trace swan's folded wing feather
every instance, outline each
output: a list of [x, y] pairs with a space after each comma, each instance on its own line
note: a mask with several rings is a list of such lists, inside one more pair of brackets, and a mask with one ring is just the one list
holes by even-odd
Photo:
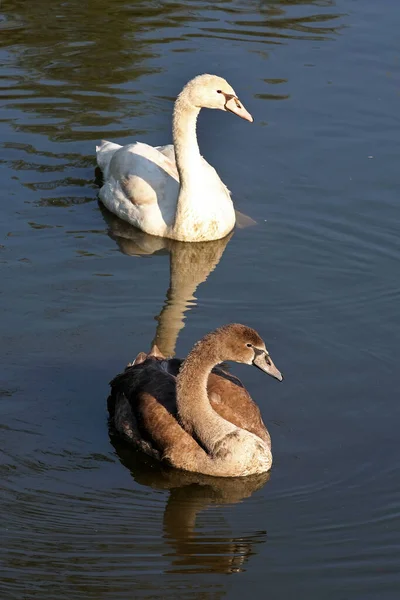
[[149, 233], [156, 235], [163, 235], [168, 227], [172, 226], [174, 221], [179, 190], [179, 179], [175, 164], [153, 147], [137, 142], [137, 143], [125, 146], [116, 151], [111, 160], [107, 171], [108, 178], [100, 193], [100, 197], [109, 209], [121, 216], [122, 213], [126, 214], [126, 220]]
[[136, 447], [153, 456], [158, 452], [161, 459], [163, 449], [162, 438], [162, 428], [174, 428], [174, 422], [180, 428], [176, 420], [175, 383], [175, 377], [162, 367], [164, 361], [149, 356], [142, 362], [126, 367], [125, 371], [116, 376], [110, 383], [111, 391], [108, 401], [108, 408], [111, 422], [118, 432], [129, 439]]
[[138, 419], [139, 427], [145, 437], [159, 450], [162, 455], [169, 452], [170, 450], [180, 448], [180, 452], [190, 447], [197, 446], [197, 442], [182, 428], [178, 421], [176, 416], [171, 409], [170, 403], [165, 401], [165, 396], [162, 397], [162, 401], [152, 394], [143, 391], [139, 396]]
[[140, 142], [121, 147], [112, 158], [110, 166], [110, 176], [117, 180], [135, 175], [142, 176], [149, 178], [157, 175], [157, 169], [164, 171], [163, 175], [167, 174], [175, 179], [179, 181], [178, 171], [174, 162], [156, 148]]
[[220, 368], [218, 373], [212, 372], [209, 376], [207, 387], [210, 402], [214, 410], [222, 417], [233, 424], [256, 435], [270, 445], [270, 437], [263, 422], [259, 408], [240, 381], [229, 373], [224, 373]]
[[174, 164], [176, 160], [175, 157], [175, 151], [173, 143], [168, 145], [160, 146], [155, 147], [155, 149], [162, 153], [164, 155], [170, 160], [171, 160]]
[[104, 179], [107, 179], [108, 175], [108, 169], [112, 158], [116, 151], [122, 148], [122, 146], [105, 140], [101, 140], [100, 146], [96, 146], [96, 155], [97, 163], [103, 173]]

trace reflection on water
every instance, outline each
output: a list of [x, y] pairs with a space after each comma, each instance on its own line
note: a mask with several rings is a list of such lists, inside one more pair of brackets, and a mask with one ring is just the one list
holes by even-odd
[[232, 233], [220, 240], [193, 244], [151, 236], [131, 226], [108, 211], [101, 205], [102, 213], [109, 227], [109, 234], [117, 243], [121, 251], [125, 254], [133, 256], [148, 256], [161, 253], [169, 253], [170, 259], [170, 278], [169, 285], [164, 306], [156, 319], [158, 323], [156, 333], [151, 346], [155, 343], [165, 357], [174, 356], [177, 339], [180, 331], [184, 326], [184, 315], [187, 310], [195, 305], [195, 292], [199, 284], [205, 281], [209, 275], [216, 267], [220, 260]]
[[[269, 473], [243, 478], [218, 478], [166, 468], [140, 455], [127, 445], [111, 437], [115, 449], [123, 465], [129, 469], [136, 482], [157, 489], [170, 490], [163, 517], [163, 536], [171, 548], [172, 554], [168, 553], [172, 563], [166, 572], [217, 573], [237, 573], [245, 570], [245, 564], [251, 555], [255, 553], [257, 545], [266, 542], [266, 531], [259, 531], [241, 536], [216, 535], [212, 528], [207, 527], [200, 530], [196, 528], [196, 522], [200, 513], [213, 505], [235, 504], [249, 497], [256, 491], [262, 488], [269, 478]], [[230, 529], [226, 523], [225, 529]]]
[[108, 2], [101, 0], [82, 2], [75, 0], [65, 3], [56, 10], [49, 10], [49, 0], [39, 0], [30, 6], [24, 2], [3, 2], [2, 10], [6, 20], [3, 28], [1, 46], [15, 48], [15, 52], [8, 57], [0, 88], [6, 95], [6, 106], [13, 111], [23, 111], [25, 117], [12, 121], [16, 130], [27, 133], [41, 133], [44, 127], [50, 139], [59, 141], [96, 139], [99, 130], [106, 132], [109, 139], [128, 135], [125, 120], [135, 115], [134, 135], [145, 135], [145, 131], [137, 124], [148, 111], [170, 111], [170, 104], [164, 100], [171, 88], [164, 86], [164, 91], [151, 96], [141, 83], [141, 77], [169, 71], [164, 52], [187, 52], [196, 48], [198, 38], [224, 40], [253, 45], [286, 43], [289, 39], [299, 39], [321, 41], [336, 35], [342, 25], [333, 0], [324, 3], [300, 0], [296, 2], [266, 2], [252, 1], [244, 4], [234, 0], [225, 0], [216, 4], [193, 0], [189, 4], [169, 1], [156, 4], [143, 0], [130, 4], [123, 0], [116, 0], [110, 12]]

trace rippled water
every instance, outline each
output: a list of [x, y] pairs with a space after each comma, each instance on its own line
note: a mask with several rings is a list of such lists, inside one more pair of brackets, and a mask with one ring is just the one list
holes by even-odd
[[[399, 310], [398, 115], [400, 88], [398, 38], [399, 2], [371, 0], [164, 2], [4, 0], [0, 8], [0, 158], [2, 218], [0, 222], [2, 345], [0, 418], [2, 547], [1, 598], [196, 598], [357, 599], [398, 598], [400, 582], [398, 428], [399, 417], [397, 364], [400, 328]], [[108, 437], [106, 407], [107, 381], [155, 338], [165, 351], [183, 355], [204, 332], [233, 319], [258, 328], [286, 379], [281, 385], [245, 367], [234, 367], [260, 405], [272, 437], [275, 463], [269, 480], [222, 481], [160, 470]], [[212, 71], [228, 78], [255, 119], [253, 126], [217, 111], [204, 111], [198, 124], [201, 150], [231, 189], [237, 209], [258, 223], [235, 231], [229, 240], [196, 246], [152, 240], [136, 233], [100, 208], [93, 147], [101, 137], [123, 142], [138, 138], [153, 144], [169, 143], [172, 100], [190, 76]]]

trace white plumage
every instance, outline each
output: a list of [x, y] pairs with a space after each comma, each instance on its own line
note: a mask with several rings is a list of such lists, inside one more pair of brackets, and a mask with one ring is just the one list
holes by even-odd
[[175, 102], [173, 121], [173, 145], [153, 147], [140, 142], [122, 146], [105, 140], [96, 148], [98, 164], [103, 173], [104, 183], [100, 191], [100, 198], [107, 208], [121, 218], [149, 234], [185, 241], [203, 241], [220, 239], [231, 231], [235, 223], [235, 213], [229, 192], [214, 169], [200, 154], [197, 142], [196, 123], [200, 109], [204, 107], [228, 110], [248, 120], [252, 118], [236, 97], [235, 92], [224, 79], [211, 75], [201, 75], [192, 80], [185, 86]]

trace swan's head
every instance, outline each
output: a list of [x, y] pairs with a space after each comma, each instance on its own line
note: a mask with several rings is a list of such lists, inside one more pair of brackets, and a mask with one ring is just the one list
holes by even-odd
[[249, 327], [239, 324], [229, 324], [218, 329], [213, 333], [218, 337], [219, 352], [221, 356], [221, 360], [230, 360], [255, 366], [280, 381], [283, 381], [283, 376], [274, 364], [267, 349], [263, 340], [255, 330]]
[[187, 83], [179, 96], [184, 99], [197, 108], [203, 108], [218, 109], [231, 112], [248, 121], [253, 122], [253, 118], [240, 101], [233, 89], [225, 79], [215, 75], [205, 74], [196, 77]]

